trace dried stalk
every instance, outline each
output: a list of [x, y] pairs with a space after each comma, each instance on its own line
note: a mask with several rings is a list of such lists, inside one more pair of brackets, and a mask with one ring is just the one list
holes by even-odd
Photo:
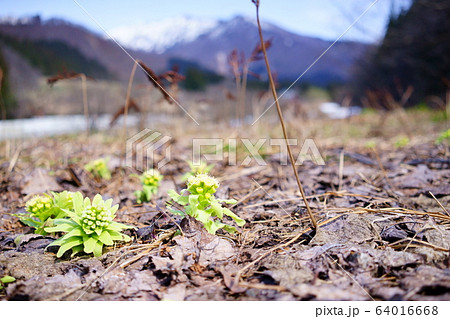
[[[114, 115], [109, 124], [110, 128], [115, 124], [119, 117], [123, 115], [125, 112], [125, 105], [123, 105]], [[128, 106], [128, 110], [132, 110], [133, 108], [136, 112], [141, 113], [142, 113], [141, 109], [137, 103], [133, 98], [130, 98]]]
[[229, 59], [229, 63], [232, 69], [235, 78], [236, 92], [237, 97], [236, 112], [236, 118], [238, 121], [238, 125], [241, 125], [241, 105], [242, 99], [241, 101], [242, 90], [241, 75], [239, 69], [243, 59], [239, 57], [239, 53], [235, 48], [231, 53]]
[[[237, 287], [241, 285], [240, 281], [243, 274], [250, 268], [269, 255], [273, 252], [283, 248], [289, 246], [293, 243], [299, 240], [302, 236], [307, 235], [308, 232], [312, 230], [312, 228], [308, 228], [299, 232], [288, 241], [277, 245], [269, 249], [257, 258], [242, 268], [237, 271], [234, 278], [233, 286]], [[321, 222], [321, 226], [327, 225], [328, 223], [332, 222], [341, 216], [336, 216]]]
[[242, 77], [241, 90], [239, 94], [239, 98], [240, 102], [239, 111], [240, 125], [244, 125], [245, 121], [245, 117], [246, 111], [245, 112], [246, 106], [246, 95], [247, 83], [248, 77], [249, 67], [248, 63], [245, 63], [243, 70]]
[[79, 73], [73, 72], [63, 71], [54, 76], [47, 79], [47, 83], [51, 86], [55, 83], [62, 80], [80, 78], [82, 83], [83, 105], [84, 114], [86, 121], [87, 128], [86, 132], [89, 133], [90, 129], [89, 122], [89, 111], [88, 107], [87, 88], [87, 79], [95, 80], [91, 77], [87, 77], [84, 73]]
[[312, 224], [312, 228], [316, 230], [318, 226], [315, 218], [308, 203], [306, 196], [295, 165], [295, 161], [292, 152], [291, 148], [288, 142], [288, 138], [286, 129], [280, 105], [279, 104], [276, 88], [272, 75], [267, 55], [265, 42], [263, 38], [261, 26], [259, 16], [259, 0], [252, 0], [256, 7], [256, 14], [259, 36], [263, 53], [270, 84], [271, 89], [276, 106], [283, 133], [284, 138], [286, 142], [288, 153], [290, 160], [295, 176], [297, 184], [303, 200], [305, 204], [308, 214]]
[[133, 63], [133, 67], [132, 70], [130, 74], [126, 96], [124, 111], [123, 133], [124, 141], [126, 141], [127, 135], [127, 121], [128, 111], [130, 103], [130, 98], [132, 86], [136, 70], [138, 64], [138, 60]]
[[2, 94], [3, 79], [4, 75], [3, 71], [0, 67], [0, 104], [1, 110], [2, 120], [6, 120], [6, 107], [4, 104], [4, 102]]
[[83, 104], [84, 114], [86, 122], [86, 131], [88, 134], [90, 130], [89, 119], [88, 101], [87, 96], [87, 88], [86, 75], [82, 73], [81, 72], [80, 76], [82, 84], [83, 98]]

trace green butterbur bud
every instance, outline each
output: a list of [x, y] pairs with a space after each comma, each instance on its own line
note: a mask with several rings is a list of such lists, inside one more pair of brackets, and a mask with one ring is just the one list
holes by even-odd
[[195, 176], [199, 174], [208, 174], [214, 166], [215, 165], [207, 165], [207, 163], [203, 161], [199, 163], [194, 164], [193, 162], [189, 161], [188, 160], [188, 164], [190, 168], [190, 171], [183, 175], [181, 181], [186, 182], [190, 177]]
[[150, 169], [143, 173], [142, 178], [142, 182], [144, 185], [151, 186], [159, 186], [159, 184], [160, 180], [161, 182], [162, 176], [158, 171], [154, 169]]
[[157, 194], [160, 182], [163, 178], [159, 171], [155, 169], [149, 169], [140, 176], [140, 178], [142, 185], [143, 191], [139, 190], [133, 193], [137, 196], [137, 203], [140, 204], [144, 202], [149, 202], [153, 195]]
[[214, 194], [219, 186], [219, 182], [215, 178], [210, 176], [207, 174], [197, 174], [196, 176], [192, 176], [188, 179], [187, 184], [188, 189], [191, 194], [197, 195]]
[[25, 210], [29, 213], [27, 214], [20, 214], [14, 215], [20, 218], [21, 222], [31, 227], [35, 228], [35, 234], [47, 235], [44, 229], [45, 227], [53, 226], [53, 220], [66, 217], [66, 213], [65, 210], [73, 210], [73, 193], [68, 191], [64, 191], [62, 192], [51, 192], [51, 196], [46, 194], [34, 196], [33, 198], [26, 202]]
[[35, 196], [26, 203], [26, 211], [30, 212], [32, 217], [36, 217], [39, 218], [43, 215], [47, 213], [53, 206], [53, 202], [51, 198], [48, 196], [42, 196], [38, 195], [40, 196]]
[[85, 209], [81, 214], [81, 225], [87, 234], [91, 233], [98, 229], [101, 229], [108, 225], [112, 222], [113, 218], [111, 214], [109, 208], [105, 207], [103, 203], [97, 203], [87, 207]]
[[436, 139], [435, 144], [438, 145], [446, 143], [449, 144], [450, 142], [450, 129], [446, 129], [448, 130], [442, 132], [438, 138]]
[[57, 206], [62, 209], [67, 209], [72, 210], [73, 208], [73, 198], [74, 192], [64, 191], [62, 192], [56, 193], [52, 193], [54, 200], [55, 206]]
[[215, 234], [217, 230], [222, 229], [231, 233], [236, 231], [235, 227], [221, 222], [225, 215], [232, 218], [238, 226], [243, 226], [246, 222], [227, 208], [223, 207], [221, 203], [231, 204], [235, 204], [236, 200], [228, 200], [215, 198], [214, 194], [219, 186], [218, 180], [206, 174], [202, 173], [188, 178], [187, 185], [187, 189], [182, 190], [180, 194], [170, 189], [168, 193], [174, 202], [184, 207], [184, 211], [174, 208], [169, 203], [168, 208], [172, 213], [183, 216], [188, 215], [203, 223], [206, 230], [211, 234]]
[[109, 158], [105, 159], [104, 158], [100, 158], [92, 161], [85, 165], [84, 169], [90, 172], [96, 177], [101, 178], [107, 180], [111, 179], [111, 173], [108, 168], [107, 165], [108, 160], [109, 162]]

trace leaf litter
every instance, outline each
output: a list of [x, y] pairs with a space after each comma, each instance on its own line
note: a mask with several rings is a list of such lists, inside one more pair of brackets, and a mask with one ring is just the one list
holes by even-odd
[[[180, 140], [173, 143], [175, 157], [161, 172], [166, 176], [156, 197], [152, 202], [136, 206], [133, 193], [140, 185], [122, 165], [120, 146], [94, 134], [95, 149], [84, 146], [77, 138], [43, 140], [37, 145], [25, 142], [13, 170], [9, 171], [9, 162], [0, 165], [0, 277], [8, 275], [18, 279], [0, 293], [0, 298], [7, 300], [415, 300], [448, 300], [450, 296], [449, 248], [450, 244], [450, 217], [442, 208], [449, 208], [450, 196], [448, 189], [450, 174], [449, 164], [444, 161], [426, 161], [441, 158], [443, 153], [431, 143], [410, 146], [395, 152], [379, 151], [380, 161], [369, 150], [356, 146], [346, 148], [344, 168], [339, 170], [339, 154], [343, 149], [329, 146], [324, 151], [330, 159], [325, 166], [317, 166], [306, 161], [299, 172], [311, 207], [320, 226], [316, 232], [311, 229], [304, 205], [299, 198], [296, 182], [288, 167], [281, 167], [277, 155], [267, 155], [268, 166], [233, 167], [218, 162], [211, 173], [218, 177], [222, 186], [217, 196], [238, 200], [230, 208], [248, 222], [235, 234], [220, 232], [214, 237], [192, 218], [181, 219], [165, 211], [166, 189], [182, 189], [180, 179], [188, 167], [183, 158], [187, 150]], [[32, 229], [20, 223], [13, 214], [21, 213], [26, 199], [33, 194], [61, 190], [82, 191], [87, 197], [99, 193], [119, 204], [118, 221], [135, 226], [136, 230], [126, 231], [134, 239], [131, 244], [117, 245], [98, 258], [81, 257], [57, 259], [53, 249], [44, 249], [54, 238], [34, 234]], [[109, 153], [113, 159], [112, 178], [109, 182], [97, 181], [83, 170], [84, 159], [93, 159]], [[50, 156], [58, 148], [65, 157]]]

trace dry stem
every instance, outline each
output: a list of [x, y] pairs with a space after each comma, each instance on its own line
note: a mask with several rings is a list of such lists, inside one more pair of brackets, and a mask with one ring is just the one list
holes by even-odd
[[5, 107], [3, 99], [2, 95], [3, 77], [4, 75], [3, 71], [0, 67], [0, 104], [1, 110], [2, 120], [6, 120], [6, 105]]
[[87, 125], [86, 132], [88, 133], [90, 129], [89, 122], [89, 114], [88, 105], [87, 92], [87, 88], [86, 75], [82, 73], [81, 72], [80, 76], [82, 84], [83, 98], [83, 102], [84, 114], [86, 121], [86, 127]]
[[135, 61], [133, 65], [132, 71], [131, 71], [127, 89], [125, 105], [124, 112], [124, 116], [123, 131], [124, 141], [126, 140], [127, 136], [127, 123], [128, 107], [129, 109], [131, 91], [135, 73], [138, 63], [138, 61]]
[[312, 224], [312, 228], [317, 229], [317, 223], [309, 205], [295, 165], [295, 161], [292, 152], [291, 148], [288, 142], [288, 138], [286, 129], [280, 105], [278, 99], [276, 89], [267, 55], [265, 44], [262, 33], [262, 29], [260, 24], [259, 13], [259, 0], [255, 0], [253, 1], [256, 6], [256, 15], [260, 40], [265, 62], [270, 84], [271, 89], [275, 102], [283, 133], [284, 138], [286, 142], [288, 153], [292, 167], [294, 172], [298, 187], [307, 210], [310, 219]]

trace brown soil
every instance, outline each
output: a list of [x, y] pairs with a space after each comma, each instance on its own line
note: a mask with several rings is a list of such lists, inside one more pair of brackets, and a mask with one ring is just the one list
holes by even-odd
[[[234, 198], [239, 202], [230, 208], [247, 222], [236, 234], [219, 233], [215, 236], [209, 234], [194, 220], [169, 216], [164, 209], [168, 188], [181, 189], [180, 177], [187, 171], [188, 145], [181, 136], [172, 143], [172, 160], [160, 170], [165, 176], [157, 197], [149, 204], [136, 206], [133, 191], [139, 188], [139, 182], [123, 164], [124, 146], [114, 137], [98, 134], [88, 137], [64, 137], [22, 141], [14, 146], [3, 144], [8, 153], [0, 162], [0, 276], [9, 275], [18, 279], [0, 291], [0, 299], [9, 300], [429, 300], [450, 300], [449, 248], [450, 244], [450, 216], [443, 208], [450, 208], [450, 166], [448, 145], [435, 145], [436, 133], [415, 136], [406, 146], [396, 147], [385, 137], [377, 139], [376, 150], [366, 146], [368, 139], [340, 145], [322, 138], [318, 144], [327, 165], [319, 167], [308, 161], [299, 167], [299, 174], [320, 227], [316, 232], [312, 230], [290, 167], [281, 165], [279, 154], [265, 149], [266, 166], [257, 166], [253, 160], [249, 166], [229, 166], [224, 162], [218, 162], [211, 173], [220, 179], [219, 197]], [[64, 189], [83, 192], [87, 197], [99, 193], [119, 204], [118, 221], [137, 227], [128, 233], [134, 238], [132, 243], [108, 249], [100, 259], [85, 255], [74, 258], [57, 259], [54, 250], [44, 250], [54, 238], [35, 235], [32, 229], [23, 225], [12, 214], [23, 212], [24, 203], [33, 195], [47, 191]], [[98, 181], [81, 169], [87, 161], [109, 155], [113, 178], [107, 182]], [[174, 236], [180, 226], [185, 235]]]

